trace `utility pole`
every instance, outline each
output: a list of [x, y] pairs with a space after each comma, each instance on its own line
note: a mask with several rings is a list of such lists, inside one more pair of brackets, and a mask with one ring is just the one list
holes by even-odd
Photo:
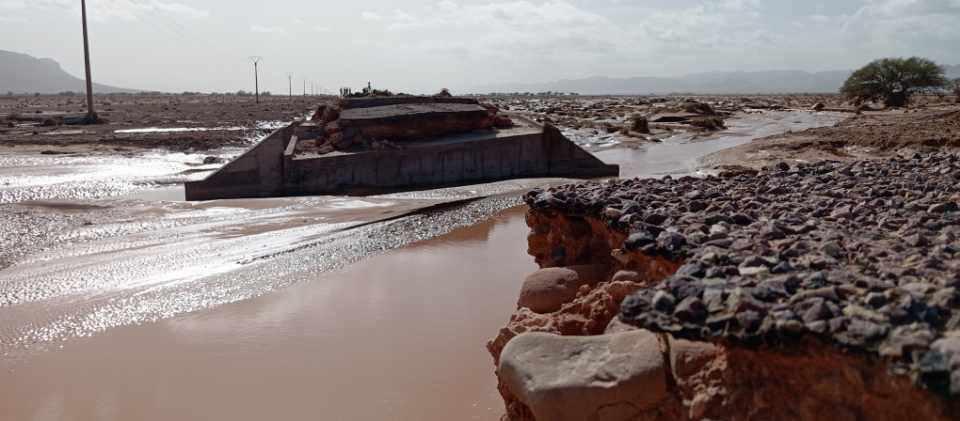
[[255, 71], [255, 89], [256, 103], [259, 104], [259, 100], [258, 77], [258, 64], [262, 59], [262, 57], [256, 56], [251, 56], [250, 58], [254, 65]]
[[94, 108], [91, 71], [89, 48], [86, 11], [85, 0], [81, 0], [82, 20], [83, 37], [86, 80], [87, 106], [87, 119], [89, 123], [97, 123], [97, 118]]
[[289, 96], [292, 100], [292, 77], [293, 73], [288, 73], [289, 92]]
[[305, 97], [307, 96], [306, 85], [306, 81], [307, 80], [303, 79], [303, 96]]

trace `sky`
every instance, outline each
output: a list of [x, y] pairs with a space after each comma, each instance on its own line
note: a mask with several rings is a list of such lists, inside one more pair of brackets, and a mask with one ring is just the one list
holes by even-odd
[[[94, 79], [99, 83], [136, 89], [170, 91], [232, 91], [253, 89], [253, 69], [249, 56], [261, 56], [261, 89], [286, 94], [291, 73], [295, 91], [302, 92], [304, 80], [331, 93], [343, 86], [358, 88], [370, 81], [376, 87], [412, 93], [434, 93], [445, 87], [458, 94], [474, 87], [513, 82], [529, 83], [588, 77], [670, 76], [709, 71], [805, 70], [810, 71], [854, 69], [878, 57], [921, 55], [944, 64], [960, 64], [960, 0], [446, 0], [277, 0], [253, 2], [233, 0], [87, 0]], [[83, 63], [79, 0], [0, 0], [0, 48], [56, 60], [70, 73], [82, 77]]]

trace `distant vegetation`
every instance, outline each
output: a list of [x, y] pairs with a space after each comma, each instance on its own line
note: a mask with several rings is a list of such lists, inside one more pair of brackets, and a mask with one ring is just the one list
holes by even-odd
[[847, 97], [859, 103], [882, 100], [886, 106], [897, 107], [905, 106], [913, 94], [929, 90], [937, 90], [941, 92], [948, 84], [943, 68], [930, 60], [918, 57], [905, 58], [889, 58], [876, 60], [856, 71], [848, 78], [841, 89], [841, 93]]
[[953, 92], [955, 96], [956, 94], [956, 102], [960, 104], [960, 78], [958, 78], [953, 80]]

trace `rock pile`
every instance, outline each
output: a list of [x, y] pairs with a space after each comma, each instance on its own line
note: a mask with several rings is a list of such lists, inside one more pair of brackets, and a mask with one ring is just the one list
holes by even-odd
[[492, 105], [479, 103], [476, 99], [440, 95], [431, 97], [402, 96], [341, 99], [335, 103], [321, 105], [308, 122], [298, 127], [296, 134], [298, 138], [295, 148], [296, 154], [310, 154], [325, 155], [336, 151], [349, 152], [378, 149], [400, 149], [404, 142], [419, 141], [480, 130], [513, 127], [513, 122], [509, 117], [499, 113], [499, 109]]
[[951, 392], [960, 394], [960, 373], [944, 361], [960, 362], [960, 355], [942, 355], [935, 349], [951, 349], [943, 343], [956, 340], [950, 332], [960, 328], [960, 312], [955, 316], [960, 278], [960, 157], [951, 153], [845, 164], [824, 162], [793, 167], [783, 164], [758, 172], [728, 173], [702, 179], [630, 180], [618, 183], [573, 185], [531, 192], [525, 198], [534, 210], [550, 209], [568, 214], [597, 216], [618, 229], [629, 232], [624, 248], [686, 261], [677, 273], [655, 286], [626, 299], [621, 316], [635, 325], [694, 339], [723, 338], [751, 344], [788, 341], [804, 334], [816, 335], [844, 347], [896, 358], [936, 386], [954, 371]]
[[[597, 242], [606, 244], [614, 261], [597, 259], [604, 246], [569, 248], [570, 231], [539, 228], [550, 241], [536, 239], [539, 223], [532, 224], [531, 251], [543, 267], [604, 263], [622, 278], [625, 266], [637, 271], [637, 262], [674, 262], [676, 270], [652, 280], [651, 273], [627, 283], [628, 296], [619, 307], [619, 317], [611, 323], [656, 332], [672, 342], [685, 340], [717, 344], [724, 359], [722, 375], [674, 373], [674, 384], [696, 384], [684, 400], [691, 418], [708, 414], [710, 405], [727, 407], [718, 413], [735, 414], [736, 399], [712, 391], [710, 384], [729, 382], [733, 372], [752, 381], [775, 381], [770, 374], [795, 370], [812, 384], [785, 384], [747, 393], [754, 400], [792, 394], [824, 382], [816, 365], [861, 373], [832, 380], [820, 386], [844, 389], [828, 393], [811, 392], [806, 419], [814, 419], [831, 396], [851, 395], [845, 407], [855, 415], [871, 414], [862, 402], [881, 401], [892, 394], [919, 403], [924, 388], [942, 396], [960, 395], [960, 205], [960, 155], [943, 153], [848, 163], [824, 162], [794, 166], [781, 164], [758, 171], [729, 172], [704, 178], [656, 179], [577, 184], [532, 191], [524, 197], [531, 209], [528, 220], [584, 220], [597, 233], [603, 224], [610, 233]], [[593, 292], [583, 286], [577, 298], [554, 313], [515, 317], [505, 330], [516, 334], [529, 330], [559, 333], [552, 323], [578, 311], [579, 301], [613, 283], [600, 283]], [[886, 393], [855, 379], [888, 369], [905, 376], [886, 376]], [[912, 379], [922, 387], [904, 390], [899, 379]], [[513, 410], [511, 416], [521, 420], [525, 410]], [[939, 404], [922, 405], [926, 414]], [[509, 414], [513, 394], [506, 393]], [[505, 344], [503, 332], [493, 343]], [[768, 368], [751, 372], [750, 365]]]

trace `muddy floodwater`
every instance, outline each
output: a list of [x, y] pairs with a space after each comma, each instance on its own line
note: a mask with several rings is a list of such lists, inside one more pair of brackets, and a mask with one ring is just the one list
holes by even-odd
[[[524, 180], [370, 197], [319, 197], [183, 202], [181, 182], [215, 170], [201, 155], [176, 154], [123, 157], [0, 154], [0, 309], [0, 418], [41, 420], [296, 419], [405, 420], [498, 419], [503, 410], [484, 343], [507, 320], [524, 277], [537, 267], [526, 253], [526, 232], [518, 194], [532, 187], [568, 181], [553, 179]], [[623, 177], [700, 174], [699, 158], [762, 136], [837, 123], [843, 115], [805, 112], [742, 114], [727, 121], [728, 130], [709, 136], [677, 135], [661, 143], [630, 147], [606, 144], [594, 152], [607, 162], [621, 164]], [[237, 151], [219, 151], [227, 158]]]
[[514, 308], [518, 282], [515, 276], [535, 270], [535, 264], [526, 255], [526, 235], [522, 208], [514, 208], [476, 225], [384, 255], [373, 257], [359, 264], [262, 297], [219, 307], [216, 311], [194, 313], [145, 326], [114, 329], [101, 335], [68, 341], [56, 352], [44, 353], [25, 366], [3, 367], [0, 385], [0, 411], [10, 419], [103, 420], [302, 419], [355, 420], [499, 420], [501, 405], [484, 340]]

